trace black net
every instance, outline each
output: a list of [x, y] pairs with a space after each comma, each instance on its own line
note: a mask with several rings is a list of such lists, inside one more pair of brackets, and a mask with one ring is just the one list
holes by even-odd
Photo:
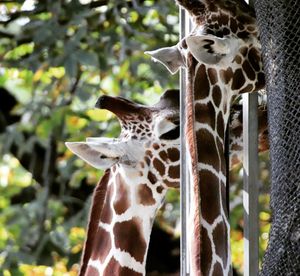
[[261, 33], [261, 39], [265, 71], [267, 83], [269, 122], [271, 166], [271, 192], [272, 224], [269, 244], [264, 258], [261, 275], [273, 276], [278, 275], [300, 275], [300, 2], [296, 0], [256, 0], [255, 6], [258, 23]]

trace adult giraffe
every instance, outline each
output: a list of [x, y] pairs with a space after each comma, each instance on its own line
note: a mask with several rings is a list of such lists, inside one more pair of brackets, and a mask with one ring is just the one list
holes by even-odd
[[171, 73], [175, 73], [181, 65], [187, 68], [188, 80], [186, 95], [187, 111], [187, 120], [186, 133], [189, 152], [191, 159], [191, 173], [193, 184], [191, 219], [191, 224], [193, 224], [190, 245], [192, 265], [192, 275], [229, 275], [231, 270], [230, 247], [230, 229], [226, 204], [225, 188], [226, 184], [226, 163], [224, 155], [225, 147], [225, 133], [230, 111], [230, 105], [233, 97], [242, 93], [253, 92], [263, 88], [265, 83], [258, 38], [258, 32], [254, 12], [243, 0], [239, 1], [229, 0], [224, 1], [220, 0], [213, 1], [207, 0], [178, 0], [177, 2], [190, 13], [195, 26], [191, 33], [175, 46], [148, 52], [153, 58], [166, 66]]
[[[69, 149], [96, 168], [108, 169], [96, 188], [94, 193], [86, 241], [83, 254], [80, 275], [144, 275], [148, 245], [153, 221], [157, 210], [164, 198], [167, 188], [179, 188], [179, 130], [178, 126], [179, 114], [179, 90], [167, 90], [158, 103], [151, 107], [142, 106], [119, 97], [115, 98], [104, 96], [99, 99], [97, 106], [114, 112], [120, 120], [122, 128], [120, 137], [116, 139], [104, 138], [88, 138], [86, 142], [66, 142]], [[241, 112], [239, 108], [234, 108], [232, 113], [230, 145], [231, 157], [231, 167], [240, 161], [242, 150], [240, 142], [242, 138], [242, 129]], [[260, 133], [264, 134], [266, 127], [266, 110], [260, 110]]]

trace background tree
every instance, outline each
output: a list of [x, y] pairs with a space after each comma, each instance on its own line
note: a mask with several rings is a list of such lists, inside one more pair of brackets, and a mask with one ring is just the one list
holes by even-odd
[[[103, 94], [118, 95], [146, 104], [154, 104], [165, 89], [178, 87], [178, 76], [171, 76], [163, 67], [150, 62], [144, 51], [175, 44], [178, 40], [178, 9], [173, 1], [155, 0], [109, 0], [87, 1], [70, 0], [20, 1], [0, 1], [0, 149], [1, 153], [0, 168], [0, 273], [12, 275], [75, 275], [85, 234], [85, 228], [92, 190], [103, 172], [95, 170], [78, 159], [66, 149], [64, 142], [84, 140], [88, 136], [103, 136], [116, 137], [119, 132], [119, 124], [110, 112], [92, 109], [98, 97]], [[160, 211], [152, 237], [166, 248], [157, 249], [154, 241], [149, 253], [148, 271], [175, 271], [179, 268], [178, 235], [179, 213], [178, 192], [171, 191], [162, 210]], [[242, 271], [241, 246], [241, 208], [237, 208], [231, 217], [234, 224], [233, 237], [234, 260]], [[269, 225], [269, 213], [264, 211], [265, 233]], [[237, 182], [238, 168], [233, 178]], [[269, 175], [264, 168], [264, 178]]]

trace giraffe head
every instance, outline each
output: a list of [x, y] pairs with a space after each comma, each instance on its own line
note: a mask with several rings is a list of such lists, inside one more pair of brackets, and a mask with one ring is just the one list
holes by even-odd
[[177, 187], [179, 184], [179, 90], [168, 90], [163, 94], [158, 103], [150, 107], [144, 106], [125, 99], [120, 97], [101, 96], [96, 103], [97, 108], [107, 109], [115, 114], [119, 120], [121, 125], [121, 132], [119, 138], [103, 138], [93, 137], [87, 138], [85, 142], [67, 142], [66, 145], [70, 150], [95, 168], [104, 169], [110, 168], [114, 166], [120, 166], [133, 173], [143, 174], [152, 183], [160, 182], [165, 187]]
[[155, 60], [161, 62], [172, 73], [176, 73], [180, 66], [187, 67], [196, 67], [198, 63], [201, 71], [207, 70], [208, 78], [202, 81], [201, 86], [209, 85], [221, 88], [221, 92], [223, 87], [234, 94], [256, 91], [264, 87], [265, 84], [260, 51], [260, 44], [258, 38], [258, 31], [253, 10], [246, 4], [242, 1], [236, 1], [232, 0], [222, 1], [197, 0], [193, 1], [187, 0], [178, 0], [177, 2], [190, 13], [194, 23], [194, 28], [191, 33], [176, 45], [172, 47], [168, 47], [148, 52]]

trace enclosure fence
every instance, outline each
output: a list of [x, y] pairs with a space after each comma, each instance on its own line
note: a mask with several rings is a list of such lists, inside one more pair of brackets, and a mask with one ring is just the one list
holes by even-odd
[[[285, 0], [256, 0], [255, 6], [260, 34], [267, 87], [271, 170], [271, 195], [272, 225], [268, 247], [263, 260], [261, 275], [291, 275], [300, 275], [300, 5], [299, 1]], [[258, 190], [257, 119], [257, 93], [243, 95], [243, 120], [244, 160], [243, 164], [244, 180], [243, 198], [244, 214], [244, 275], [258, 275]], [[189, 186], [186, 161], [185, 137], [181, 135], [181, 176], [181, 216], [182, 222], [181, 253], [181, 275], [189, 275], [189, 259], [186, 238], [186, 226], [189, 208]], [[191, 29], [187, 14], [181, 9], [181, 38]], [[186, 75], [183, 69], [181, 75], [181, 102], [184, 103]], [[185, 124], [185, 105], [181, 103], [181, 134]]]
[[271, 197], [272, 223], [268, 247], [263, 262], [261, 275], [300, 275], [300, 2], [292, 0], [266, 0], [262, 1], [256, 0], [255, 5], [258, 23], [261, 33], [261, 41], [268, 96], [268, 106], [270, 149], [271, 171]]

